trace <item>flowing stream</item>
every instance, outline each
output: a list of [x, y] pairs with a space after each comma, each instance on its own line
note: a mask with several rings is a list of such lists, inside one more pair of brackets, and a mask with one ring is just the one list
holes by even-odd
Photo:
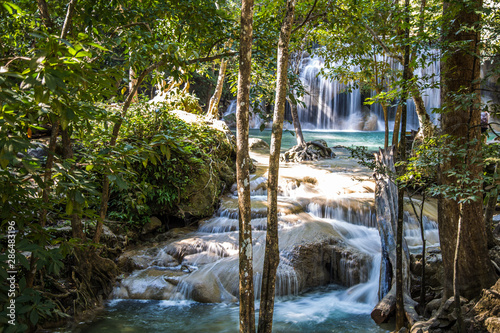
[[[349, 158], [345, 149], [337, 149], [336, 159], [300, 164], [281, 164], [280, 171], [279, 223], [280, 261], [277, 275], [274, 332], [387, 332], [391, 327], [378, 326], [370, 319], [370, 312], [378, 300], [380, 260], [380, 239], [375, 220], [373, 184], [369, 170], [362, 168]], [[223, 198], [218, 214], [202, 222], [197, 230], [189, 232], [179, 231], [173, 239], [129, 252], [129, 257], [137, 266], [135, 271], [120, 281], [105, 309], [92, 323], [80, 326], [74, 331], [89, 332], [238, 332], [238, 260], [237, 256], [238, 224], [237, 193], [235, 188]], [[253, 151], [250, 156], [256, 161], [257, 170], [251, 177], [255, 291], [258, 299], [263, 261], [266, 223], [266, 179], [268, 156], [265, 151]], [[318, 136], [326, 138], [329, 146], [336, 146], [343, 134], [334, 132], [306, 132], [306, 140], [311, 140]], [[362, 134], [360, 140], [367, 140], [376, 145], [383, 137], [382, 131]], [[435, 237], [435, 224], [428, 220], [427, 225], [429, 238]], [[415, 231], [409, 231], [407, 238], [414, 237], [412, 244], [416, 251], [419, 246]], [[270, 132], [252, 132], [251, 136], [261, 136], [268, 141]], [[284, 149], [294, 144], [285, 134]], [[360, 144], [353, 141], [351, 132], [351, 144]]]

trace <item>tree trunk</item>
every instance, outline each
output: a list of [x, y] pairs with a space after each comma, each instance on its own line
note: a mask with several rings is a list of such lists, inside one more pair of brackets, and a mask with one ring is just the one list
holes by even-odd
[[[381, 150], [374, 156], [377, 164], [377, 170], [382, 170], [374, 174], [376, 184], [375, 193], [376, 217], [381, 239], [382, 250], [379, 297], [382, 300], [376, 305], [371, 314], [372, 319], [379, 324], [386, 321], [393, 312], [396, 307], [396, 287], [395, 283], [397, 259], [396, 256], [396, 239], [398, 211], [398, 189], [392, 179], [395, 175], [394, 158], [394, 147], [392, 146], [387, 150]], [[409, 265], [410, 261], [408, 247], [406, 242], [403, 237], [402, 244], [403, 261], [402, 268], [404, 299], [404, 309], [407, 319], [411, 322], [416, 318], [414, 309], [415, 303], [409, 295], [410, 285]]]
[[276, 274], [279, 261], [278, 226], [277, 204], [279, 172], [279, 161], [286, 101], [287, 89], [287, 79], [289, 52], [289, 44], [294, 17], [296, 0], [288, 0], [286, 3], [286, 12], [284, 20], [281, 26], [281, 30], [278, 45], [277, 59], [278, 59], [275, 103], [274, 110], [268, 174], [268, 198], [267, 202], [268, 208], [266, 244], [263, 273], [262, 281], [258, 331], [260, 333], [271, 333], [274, 309]]
[[240, 307], [239, 312], [240, 326], [240, 333], [255, 333], [254, 287], [253, 282], [253, 254], [252, 241], [251, 218], [250, 186], [249, 175], [249, 150], [248, 146], [249, 124], [249, 103], [251, 68], [251, 55], [253, 28], [253, 0], [242, 0], [241, 19], [241, 29], [237, 102], [237, 109], [236, 113], [237, 123], [237, 149], [236, 168], [238, 195], [239, 215], [239, 289]]
[[[418, 137], [422, 139], [430, 137], [434, 134], [434, 125], [431, 120], [426, 110], [424, 102], [422, 98], [422, 95], [418, 87], [413, 86], [413, 85], [409, 87], [409, 91], [411, 95], [415, 105], [415, 109], [418, 117], [420, 129], [418, 135]], [[408, 75], [408, 80], [413, 80], [414, 76], [410, 69]]]
[[[136, 84], [137, 86], [137, 80], [135, 71], [132, 65], [129, 68], [129, 91], [131, 91]], [[137, 91], [136, 91], [133, 96], [133, 98], [132, 102], [135, 103], [138, 101], [137, 95]]]
[[426, 196], [425, 188], [423, 191], [421, 204], [420, 207], [420, 212], [417, 212], [413, 199], [409, 191], [407, 191], [411, 206], [415, 215], [418, 220], [420, 228], [420, 233], [422, 245], [422, 249], [421, 253], [422, 259], [421, 281], [420, 292], [420, 300], [419, 305], [420, 313], [424, 312], [426, 304], [426, 290], [425, 292], [426, 284], [425, 276], [426, 254], [426, 243], [424, 226], [423, 221], [423, 212]]
[[49, 30], [52, 28], [52, 23], [48, 9], [48, 8], [47, 4], [45, 0], [37, 0], [37, 3], [38, 9], [40, 12], [40, 17], [41, 15], [43, 25]]
[[384, 149], [386, 149], [388, 148], [389, 138], [389, 132], [388, 113], [388, 109], [386, 104], [384, 103], [382, 103], [382, 107], [384, 115], [385, 132], [384, 141]]
[[52, 177], [52, 168], [54, 163], [56, 146], [57, 141], [57, 137], [59, 130], [59, 118], [53, 122], [52, 126], [51, 135], [49, 141], [48, 154], [45, 168], [44, 179], [44, 187], [42, 191], [42, 200], [44, 204], [41, 215], [40, 222], [41, 227], [44, 227], [46, 225], [47, 217], [47, 205], [49, 201], [49, 195]]
[[301, 146], [305, 146], [305, 142], [302, 131], [300, 121], [298, 115], [298, 109], [296, 104], [289, 101], [289, 104], [291, 108], [291, 112], [293, 123], [295, 129], [297, 144]]
[[[398, 203], [397, 236], [396, 253], [397, 257], [396, 272], [396, 332], [404, 327], [404, 293], [408, 291], [408, 286], [403, 285], [403, 238], [404, 216], [404, 196], [405, 190], [403, 186], [398, 189]], [[402, 99], [401, 128], [401, 136], [399, 148], [400, 152], [399, 157], [399, 161], [405, 163], [406, 161], [406, 132], [407, 110], [406, 100], [408, 95], [409, 61], [410, 52], [409, 45], [405, 45], [404, 49]], [[405, 30], [404, 35], [405, 39], [409, 39], [409, 0], [405, 0]], [[404, 164], [399, 167], [398, 174], [402, 177], [406, 171]]]
[[227, 59], [221, 59], [221, 62], [216, 87], [213, 95], [210, 100], [209, 107], [206, 113], [208, 117], [215, 119], [219, 118], [218, 112], [218, 108], [223, 89], [223, 84], [225, 79], [225, 75], [227, 63]]
[[[388, 112], [388, 108], [386, 103], [385, 102], [381, 102], [380, 104], [382, 108], [384, 117], [385, 132], [384, 139], [384, 149], [386, 150], [388, 149], [389, 137], [389, 133]], [[381, 87], [377, 85], [376, 90], [377, 95], [382, 93], [382, 89]], [[375, 82], [378, 82], [378, 77], [376, 74], [375, 78]], [[395, 128], [393, 133], [397, 133]]]
[[392, 145], [396, 147], [398, 146], [399, 138], [400, 123], [401, 115], [401, 108], [400, 104], [397, 108], [395, 118], [394, 127], [393, 132]]
[[[451, 16], [448, 24], [444, 28], [444, 39], [449, 45], [444, 51], [441, 67], [441, 76], [442, 84], [441, 95], [442, 105], [445, 111], [441, 117], [441, 126], [443, 133], [457, 139], [458, 148], [466, 147], [466, 157], [454, 157], [442, 164], [439, 179], [442, 185], [456, 186], [457, 178], [446, 173], [463, 165], [470, 174], [469, 181], [477, 181], [477, 197], [482, 198], [481, 186], [482, 166], [473, 160], [479, 158], [481, 153], [480, 138], [480, 110], [477, 106], [479, 95], [480, 62], [478, 58], [479, 29], [478, 24], [480, 17], [478, 11], [482, 4], [481, 0], [471, 2], [461, 0], [453, 2], [445, 2], [443, 9], [445, 15]], [[447, 299], [453, 295], [453, 279], [455, 251], [457, 247], [458, 223], [461, 215], [461, 243], [459, 247], [456, 284], [457, 291], [466, 298], [477, 296], [482, 289], [490, 287], [495, 280], [488, 254], [486, 232], [482, 212], [482, 203], [480, 199], [463, 203], [460, 207], [457, 199], [452, 199], [442, 196], [438, 205], [438, 216], [439, 232], [445, 276], [443, 299]], [[462, 100], [457, 99], [457, 95], [465, 96]], [[465, 101], [471, 95], [475, 96]], [[457, 41], [461, 45], [456, 47]]]
[[[484, 224], [486, 229], [488, 248], [489, 249], [493, 248], [496, 244], [494, 236], [493, 237], [492, 222], [494, 213], [497, 202], [498, 194], [498, 189], [495, 183], [493, 184], [494, 188], [490, 191], [488, 195], [488, 199], [485, 210], [484, 217]], [[497, 174], [498, 162], [494, 168], [493, 176], [494, 182], [495, 182]]]
[[78, 0], [70, 0], [67, 11], [65, 19], [61, 33], [60, 38], [62, 39], [66, 38], [67, 35], [69, 31], [71, 25], [71, 21], [77, 1]]

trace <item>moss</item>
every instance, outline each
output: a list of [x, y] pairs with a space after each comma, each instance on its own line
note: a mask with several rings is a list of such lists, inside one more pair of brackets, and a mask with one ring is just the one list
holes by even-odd
[[[220, 122], [207, 122], [201, 117], [179, 111], [171, 112], [158, 109], [154, 118], [147, 116], [143, 118], [136, 114], [130, 124], [131, 128], [124, 140], [129, 144], [153, 146], [153, 151], [146, 150], [144, 157], [130, 164], [126, 181], [131, 185], [126, 189], [114, 189], [110, 207], [110, 217], [134, 222], [147, 220], [149, 216], [157, 216], [164, 220], [181, 218], [187, 223], [197, 219], [213, 215], [218, 205], [220, 196], [235, 182], [235, 146], [228, 129], [223, 127]], [[153, 161], [151, 154], [155, 156]]]

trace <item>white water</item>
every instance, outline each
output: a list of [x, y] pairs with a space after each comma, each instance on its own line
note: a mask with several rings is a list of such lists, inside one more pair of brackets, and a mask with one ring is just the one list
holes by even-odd
[[[384, 129], [384, 118], [383, 111], [380, 105], [375, 103], [368, 107], [364, 104], [365, 98], [377, 95], [374, 91], [364, 95], [352, 82], [341, 82], [325, 77], [320, 73], [325, 69], [323, 60], [319, 57], [312, 56], [303, 59], [299, 75], [306, 92], [300, 99], [305, 105], [298, 104], [298, 113], [302, 128], [306, 130], [356, 130], [375, 131]], [[420, 67], [415, 70], [414, 75], [418, 80], [425, 107], [432, 120], [437, 124], [438, 120], [432, 110], [440, 106], [440, 90], [438, 86], [440, 73], [440, 62], [436, 59], [424, 68]], [[415, 111], [415, 104], [411, 98], [407, 100], [408, 109], [407, 122], [407, 130], [416, 130], [419, 126], [418, 118]], [[259, 128], [263, 121], [256, 114], [252, 114], [250, 121], [250, 128]], [[395, 107], [389, 107], [389, 127], [392, 131], [394, 125]], [[236, 112], [236, 101], [232, 101], [224, 114], [225, 117]], [[392, 70], [401, 70], [401, 64], [391, 62]], [[293, 126], [289, 123], [285, 123], [285, 128], [293, 129]], [[437, 54], [430, 54], [433, 58], [437, 58]], [[291, 116], [287, 114], [287, 119], [291, 122]]]
[[[274, 332], [388, 332], [373, 323], [369, 315], [377, 301], [380, 264], [380, 237], [373, 223], [373, 185], [368, 171], [354, 166], [353, 161], [340, 154], [335, 160], [299, 165], [282, 165], [280, 170], [279, 227], [281, 260], [277, 280]], [[217, 215], [201, 224], [198, 231], [183, 235], [177, 240], [139, 251], [135, 256], [146, 266], [121, 281], [114, 294], [117, 299], [109, 304], [102, 320], [95, 322], [87, 331], [133, 332], [152, 331], [191, 332], [234, 332], [238, 330], [238, 306], [235, 302], [238, 294], [238, 269], [237, 250], [238, 234], [237, 197], [235, 191], [224, 199]], [[254, 243], [256, 293], [259, 293], [266, 224], [266, 173], [267, 155], [253, 152], [252, 156], [260, 166], [252, 179], [252, 220]], [[331, 284], [314, 288], [304, 287], [303, 271], [292, 263], [298, 247], [307, 247], [310, 243], [333, 240], [342, 244], [341, 250], [321, 248], [324, 262], [311, 266], [311, 270], [323, 269]], [[200, 291], [200, 287], [214, 291], [218, 303], [205, 304], [192, 301]], [[356, 258], [364, 258], [362, 268]], [[353, 180], [354, 175], [365, 180]]]

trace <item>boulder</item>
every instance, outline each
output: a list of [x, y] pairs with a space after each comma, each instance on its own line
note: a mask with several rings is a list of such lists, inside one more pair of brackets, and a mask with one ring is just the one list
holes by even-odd
[[145, 224], [144, 225], [142, 229], [142, 233], [143, 235], [148, 234], [159, 229], [162, 225], [162, 223], [160, 219], [154, 216], [150, 217], [148, 222]]
[[376, 114], [372, 113], [368, 107], [367, 106], [363, 106], [361, 113], [357, 113], [356, 116], [356, 120], [357, 122], [353, 129], [355, 129], [363, 131], [376, 131], [378, 128], [378, 118]]
[[500, 279], [489, 289], [484, 289], [481, 294], [481, 297], [471, 310], [467, 315], [465, 320], [470, 332], [500, 332]]
[[263, 140], [259, 138], [249, 138], [248, 145], [249, 143], [249, 149], [269, 149], [270, 147], [268, 143]]

